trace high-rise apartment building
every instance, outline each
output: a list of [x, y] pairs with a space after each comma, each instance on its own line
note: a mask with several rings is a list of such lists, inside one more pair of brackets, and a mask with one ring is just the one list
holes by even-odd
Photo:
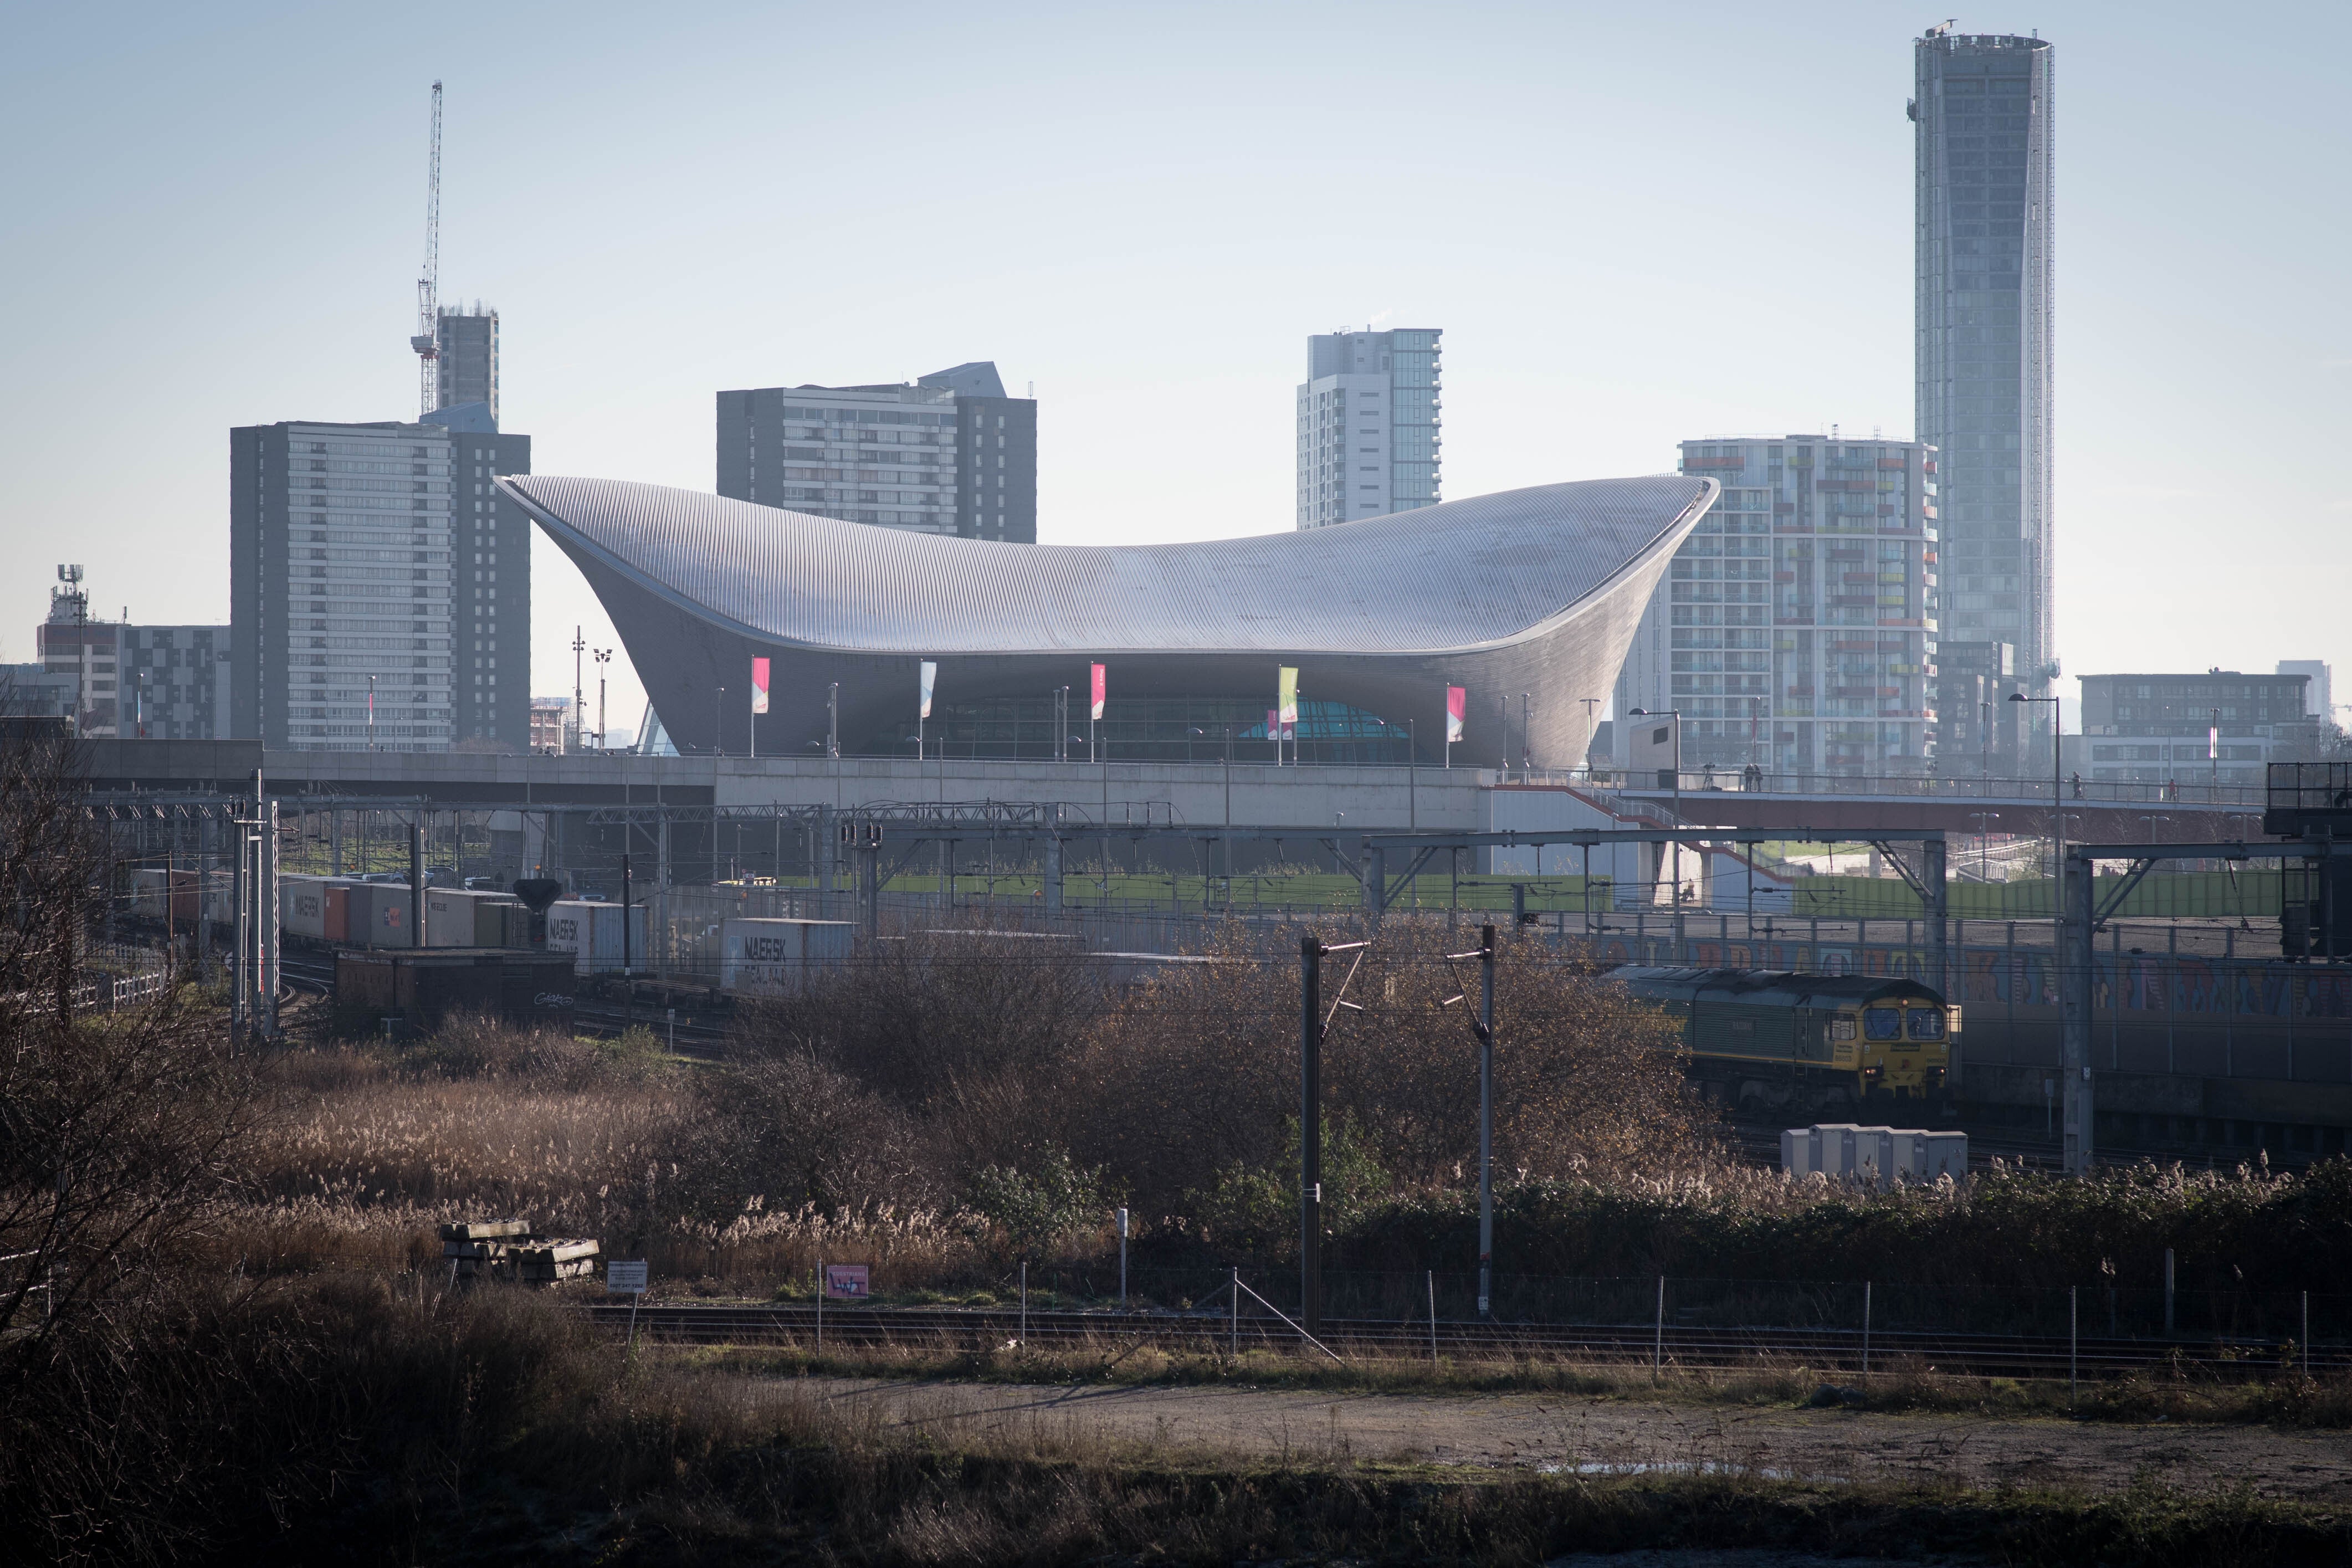
[[2024, 692], [2028, 683], [2020, 679], [2012, 646], [1998, 642], [1962, 642], [1940, 639], [1936, 655], [1936, 698], [1938, 771], [1946, 775], [2016, 779], [2038, 776], [2048, 749], [2031, 758], [2023, 752], [2024, 731], [2020, 721], [2031, 705], [2009, 702], [2010, 696]]
[[438, 310], [436, 338], [437, 408], [447, 409], [478, 403], [488, 406], [489, 426], [495, 430], [499, 415], [499, 319], [497, 310], [477, 301], [469, 307], [443, 308]]
[[720, 391], [717, 395], [717, 491], [721, 496], [851, 521], [982, 540], [1036, 542], [1036, 403], [1008, 396], [992, 362], [973, 362], [924, 376], [913, 383]]
[[1442, 329], [1397, 329], [1315, 335], [1308, 338], [1308, 375], [1297, 393], [1297, 527], [1303, 530], [1436, 504], [1441, 497]]
[[[1946, 24], [1916, 40], [1911, 119], [1916, 122], [1916, 434], [1937, 449], [1941, 466], [1942, 632], [1954, 643], [2007, 643], [2015, 649], [2017, 674], [2046, 696], [2056, 671], [2053, 606], [2054, 523], [2052, 511], [2053, 49], [2038, 37], [1956, 34]], [[2047, 709], [2036, 706], [2034, 724], [2045, 726]]]
[[1752, 763], [1772, 773], [1876, 775], [1924, 773], [1933, 753], [1937, 559], [1935, 452], [1918, 441], [1850, 440], [1834, 434], [1683, 442], [1681, 470], [1718, 479], [1724, 494], [1676, 554], [1647, 608], [1613, 692], [1619, 733], [1632, 710], [1681, 712], [1685, 767], [1738, 769]]
[[436, 423], [331, 424], [296, 421], [231, 430], [233, 731], [278, 749], [350, 751], [525, 750], [529, 746], [530, 520], [490, 482], [496, 475], [530, 472], [530, 437]]

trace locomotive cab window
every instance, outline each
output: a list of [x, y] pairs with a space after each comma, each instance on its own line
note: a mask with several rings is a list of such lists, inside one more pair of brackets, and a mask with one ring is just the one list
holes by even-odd
[[1874, 1006], [1864, 1010], [1864, 1037], [1871, 1040], [1896, 1040], [1902, 1037], [1902, 1008]]
[[1832, 1017], [1829, 1024], [1829, 1037], [1833, 1040], [1851, 1040], [1856, 1037], [1856, 1024], [1853, 1016], [1837, 1016]]
[[1945, 1035], [1945, 1018], [1941, 1010], [1930, 1007], [1909, 1008], [1908, 1026], [1910, 1037], [1915, 1040], [1930, 1041], [1942, 1039]]

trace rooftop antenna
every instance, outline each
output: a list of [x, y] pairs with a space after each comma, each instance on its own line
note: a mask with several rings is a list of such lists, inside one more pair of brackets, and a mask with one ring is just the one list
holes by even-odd
[[437, 405], [437, 273], [443, 85], [437, 79], [432, 85], [429, 174], [425, 256], [417, 286], [418, 327], [409, 344], [420, 360], [419, 418], [433, 412]]

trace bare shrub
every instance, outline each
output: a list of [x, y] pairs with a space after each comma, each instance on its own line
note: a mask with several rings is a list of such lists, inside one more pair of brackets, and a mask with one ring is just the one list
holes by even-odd
[[148, 1285], [152, 1270], [172, 1258], [207, 1206], [233, 1184], [253, 1100], [216, 1016], [196, 1007], [184, 991], [121, 1014], [79, 1014], [76, 994], [97, 891], [105, 887], [103, 846], [89, 826], [76, 749], [29, 726], [0, 725], [0, 1402], [46, 1375], [48, 1340]]
[[[1211, 1191], [1230, 1171], [1273, 1171], [1294, 1150], [1298, 1107], [1298, 974], [1296, 958], [1267, 959], [1236, 938], [1208, 952], [1209, 963], [1175, 968], [1127, 996], [1093, 1032], [1066, 1100], [1069, 1131], [1082, 1157], [1111, 1163], [1132, 1179], [1139, 1200], [1154, 1214], [1179, 1213], [1188, 1194]], [[1498, 963], [1495, 1102], [1497, 1163], [1515, 1177], [1545, 1177], [1580, 1170], [1695, 1167], [1710, 1155], [1703, 1110], [1684, 1082], [1675, 1028], [1653, 1010], [1534, 944], [1504, 943]], [[1407, 1190], [1459, 1184], [1475, 1167], [1479, 1101], [1475, 960], [1448, 963], [1443, 925], [1398, 918], [1389, 921], [1348, 982], [1352, 953], [1327, 962], [1326, 1008], [1341, 992], [1362, 1011], [1339, 1010], [1323, 1049], [1326, 1116], [1355, 1129], [1366, 1158]]]
[[988, 1165], [1028, 1166], [1051, 1142], [1067, 1086], [1066, 1070], [1099, 1004], [1099, 984], [1074, 944], [1004, 932], [920, 932], [877, 945], [851, 969], [822, 980], [803, 995], [767, 1000], [744, 1010], [733, 1046], [740, 1058], [810, 1056], [916, 1119], [935, 1179], [953, 1187]]
[[805, 1050], [738, 1061], [730, 1067], [711, 1097], [712, 1152], [724, 1159], [726, 1179], [740, 1192], [761, 1198], [771, 1207], [790, 1210], [811, 1206], [824, 1212], [879, 1205], [908, 1208], [936, 1205], [945, 1195], [940, 1173], [912, 1112]]

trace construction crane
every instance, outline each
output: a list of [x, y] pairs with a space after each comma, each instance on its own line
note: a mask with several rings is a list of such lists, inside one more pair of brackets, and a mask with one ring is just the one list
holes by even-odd
[[431, 414], [438, 405], [437, 357], [437, 274], [443, 83], [436, 79], [432, 85], [430, 154], [425, 257], [417, 287], [418, 312], [417, 329], [410, 342], [420, 362], [419, 417]]

